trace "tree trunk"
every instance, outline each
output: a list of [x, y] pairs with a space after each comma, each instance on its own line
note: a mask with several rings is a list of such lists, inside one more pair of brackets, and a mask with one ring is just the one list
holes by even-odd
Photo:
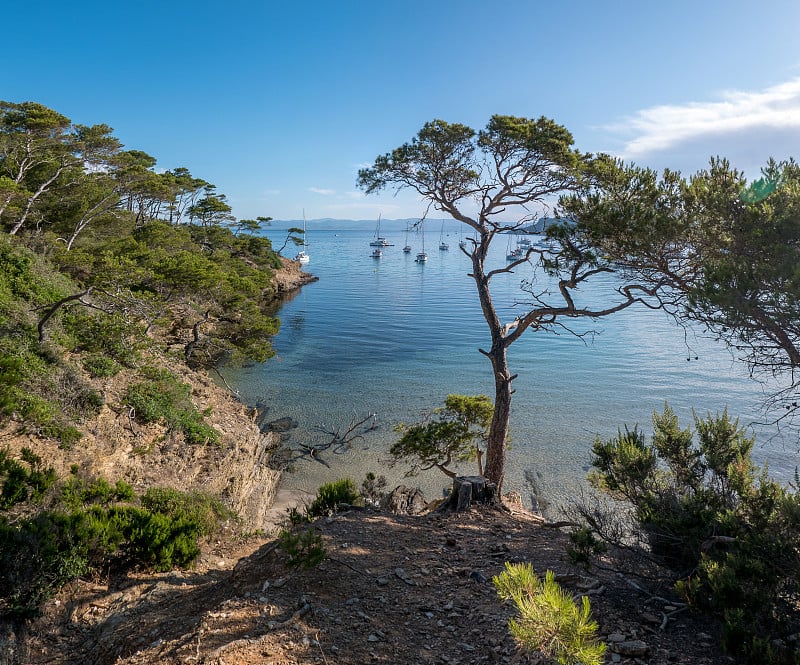
[[494, 348], [488, 355], [492, 364], [495, 380], [495, 391], [494, 410], [488, 437], [484, 472], [487, 479], [496, 485], [499, 491], [502, 486], [505, 464], [505, 452], [509, 426], [512, 390], [511, 386], [513, 378], [509, 370], [505, 346], [501, 344]]
[[487, 255], [492, 236], [483, 232], [478, 246], [473, 254], [473, 271], [472, 276], [476, 284], [480, 305], [492, 338], [492, 346], [489, 352], [481, 350], [490, 360], [495, 380], [495, 391], [494, 410], [488, 436], [484, 472], [486, 478], [497, 486], [498, 495], [502, 487], [505, 463], [505, 450], [508, 433], [512, 392], [511, 384], [514, 377], [510, 374], [507, 358], [507, 344], [503, 327], [493, 303], [489, 286], [491, 274], [487, 276], [484, 270], [484, 260]]

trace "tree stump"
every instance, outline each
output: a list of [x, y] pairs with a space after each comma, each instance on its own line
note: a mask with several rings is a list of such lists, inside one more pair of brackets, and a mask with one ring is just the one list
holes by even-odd
[[495, 502], [496, 485], [488, 481], [484, 476], [458, 476], [453, 478], [453, 487], [448, 499], [440, 506], [439, 510], [453, 510], [457, 512], [468, 510], [472, 502], [491, 503]]

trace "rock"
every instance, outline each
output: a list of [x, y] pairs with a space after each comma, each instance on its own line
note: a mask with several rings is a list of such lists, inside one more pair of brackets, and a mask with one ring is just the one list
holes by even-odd
[[416, 586], [416, 582], [409, 576], [403, 568], [395, 568], [395, 575], [400, 579], [407, 584], [411, 586]]
[[298, 427], [298, 422], [289, 417], [284, 417], [267, 422], [262, 425], [263, 430], [267, 432], [274, 432], [283, 433]]
[[617, 642], [612, 645], [612, 649], [617, 653], [624, 656], [635, 657], [639, 657], [646, 656], [649, 652], [649, 646], [644, 642], [640, 640], [631, 640], [629, 641]]
[[474, 581], [480, 584], [484, 583], [488, 580], [478, 571], [472, 571], [469, 575], [469, 579]]
[[397, 487], [384, 499], [382, 507], [388, 512], [404, 515], [417, 515], [423, 513], [427, 508], [427, 504], [424, 495], [419, 488], [410, 488], [402, 484]]

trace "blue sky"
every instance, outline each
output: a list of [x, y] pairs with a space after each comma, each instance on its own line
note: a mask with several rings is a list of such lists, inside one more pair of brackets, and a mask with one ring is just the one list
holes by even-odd
[[363, 196], [355, 187], [357, 169], [412, 138], [426, 121], [436, 118], [482, 128], [493, 113], [532, 117], [547, 116], [568, 127], [581, 151], [608, 152], [660, 169], [667, 166], [688, 174], [706, 166], [711, 155], [723, 155], [753, 178], [768, 157], [800, 159], [800, 7], [798, 0], [737, 0], [603, 1], [353, 0], [292, 2], [149, 0], [133, 2], [32, 1], [9, 3], [2, 9], [4, 64], [0, 73], [0, 99], [44, 103], [81, 124], [108, 123], [127, 148], [143, 150], [156, 157], [160, 170], [184, 166], [225, 193], [238, 219], [266, 215], [279, 219], [331, 217], [361, 219], [419, 217], [425, 206], [410, 193]]

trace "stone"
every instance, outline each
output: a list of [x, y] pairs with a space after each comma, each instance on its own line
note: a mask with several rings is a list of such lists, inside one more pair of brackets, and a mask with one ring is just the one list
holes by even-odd
[[384, 498], [382, 508], [388, 512], [403, 515], [417, 515], [423, 513], [427, 508], [427, 504], [423, 492], [418, 488], [411, 488], [401, 484]]
[[298, 422], [289, 417], [284, 417], [264, 423], [262, 427], [263, 431], [268, 432], [273, 432], [284, 433], [297, 427]]
[[635, 657], [639, 657], [646, 656], [649, 652], [649, 646], [644, 642], [640, 640], [628, 640], [630, 641], [617, 642], [612, 645], [612, 649], [617, 653], [624, 656]]

